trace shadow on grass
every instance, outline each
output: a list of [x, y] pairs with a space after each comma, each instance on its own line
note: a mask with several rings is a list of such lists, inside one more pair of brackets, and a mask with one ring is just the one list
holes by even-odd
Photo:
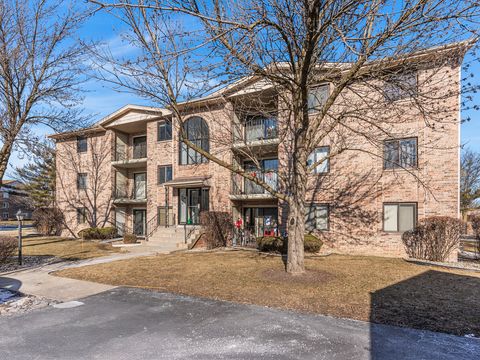
[[22, 247], [30, 247], [44, 245], [48, 245], [52, 244], [66, 242], [73, 241], [75, 240], [67, 239], [55, 239], [57, 240], [52, 240], [43, 242], [33, 243], [24, 243]]
[[[468, 334], [480, 335], [480, 278], [432, 270], [423, 273], [374, 292], [371, 295], [371, 307], [370, 322], [449, 333], [462, 336]], [[375, 340], [372, 335], [372, 354], [375, 355]]]

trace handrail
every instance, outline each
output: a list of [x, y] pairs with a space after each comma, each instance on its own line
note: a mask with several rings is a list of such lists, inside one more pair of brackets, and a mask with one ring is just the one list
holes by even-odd
[[158, 212], [147, 222], [146, 227], [146, 231], [145, 240], [148, 241], [149, 239], [157, 229], [159, 227], [158, 216]]

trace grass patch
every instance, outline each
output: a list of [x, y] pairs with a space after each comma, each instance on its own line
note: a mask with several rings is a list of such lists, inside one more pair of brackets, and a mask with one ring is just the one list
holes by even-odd
[[327, 257], [306, 259], [307, 274], [293, 277], [286, 275], [281, 258], [247, 251], [230, 252], [180, 253], [138, 258], [60, 271], [56, 275], [108, 284], [141, 287], [203, 297], [296, 310], [304, 312], [324, 314], [388, 324], [452, 333], [457, 335], [472, 334], [480, 335], [480, 307], [478, 301], [480, 297], [480, 274], [463, 271], [449, 270], [431, 266], [422, 266], [391, 258], [332, 255]]
[[36, 237], [34, 238], [27, 238], [23, 239], [23, 254], [27, 256], [54, 256], [62, 259], [71, 261], [91, 258], [109, 255], [110, 253], [121, 251], [117, 248], [113, 248], [110, 244], [103, 244], [92, 241], [83, 241], [79, 239], [75, 239], [56, 237]]

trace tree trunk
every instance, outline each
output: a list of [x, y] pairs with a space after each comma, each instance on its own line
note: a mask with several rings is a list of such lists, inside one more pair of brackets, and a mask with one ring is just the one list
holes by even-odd
[[0, 151], [0, 183], [2, 183], [4, 175], [6, 171], [11, 154], [12, 148], [12, 143], [11, 141], [7, 139], [5, 143], [3, 145]]
[[286, 269], [289, 274], [296, 275], [301, 274], [305, 272], [304, 259], [304, 242], [305, 220], [305, 211], [304, 198], [298, 197], [295, 202], [289, 203], [289, 211], [287, 228], [288, 238], [288, 244], [287, 265]]

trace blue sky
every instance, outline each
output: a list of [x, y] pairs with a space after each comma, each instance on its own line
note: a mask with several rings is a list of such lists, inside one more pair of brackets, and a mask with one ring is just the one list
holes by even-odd
[[[100, 83], [96, 80], [92, 80], [83, 85], [86, 91], [82, 107], [86, 114], [92, 115], [92, 120], [96, 121], [120, 108], [126, 104], [134, 104], [147, 105], [152, 103], [141, 98], [134, 94], [122, 93], [116, 91], [112, 89], [110, 84], [104, 84]], [[105, 42], [116, 55], [121, 55], [125, 54], [133, 50], [121, 42], [120, 35], [124, 29], [122, 24], [119, 20], [104, 12], [99, 12], [87, 22], [82, 29], [80, 37], [84, 39], [92, 39]], [[473, 150], [480, 151], [480, 111], [471, 111], [467, 114], [462, 114], [464, 118], [468, 115], [471, 117], [471, 121], [462, 124], [461, 135], [461, 142]], [[14, 153], [11, 158], [6, 178], [11, 177], [13, 173], [13, 168], [24, 164], [29, 160], [21, 154]], [[35, 131], [40, 135], [47, 135], [51, 133], [51, 130], [46, 128], [39, 128]], [[475, 66], [470, 69], [471, 72], [480, 76], [480, 65], [477, 61]], [[480, 94], [477, 94], [475, 98], [476, 104], [480, 105]], [[467, 55], [466, 62], [470, 62], [472, 57]], [[476, 83], [480, 82], [477, 78]]]

